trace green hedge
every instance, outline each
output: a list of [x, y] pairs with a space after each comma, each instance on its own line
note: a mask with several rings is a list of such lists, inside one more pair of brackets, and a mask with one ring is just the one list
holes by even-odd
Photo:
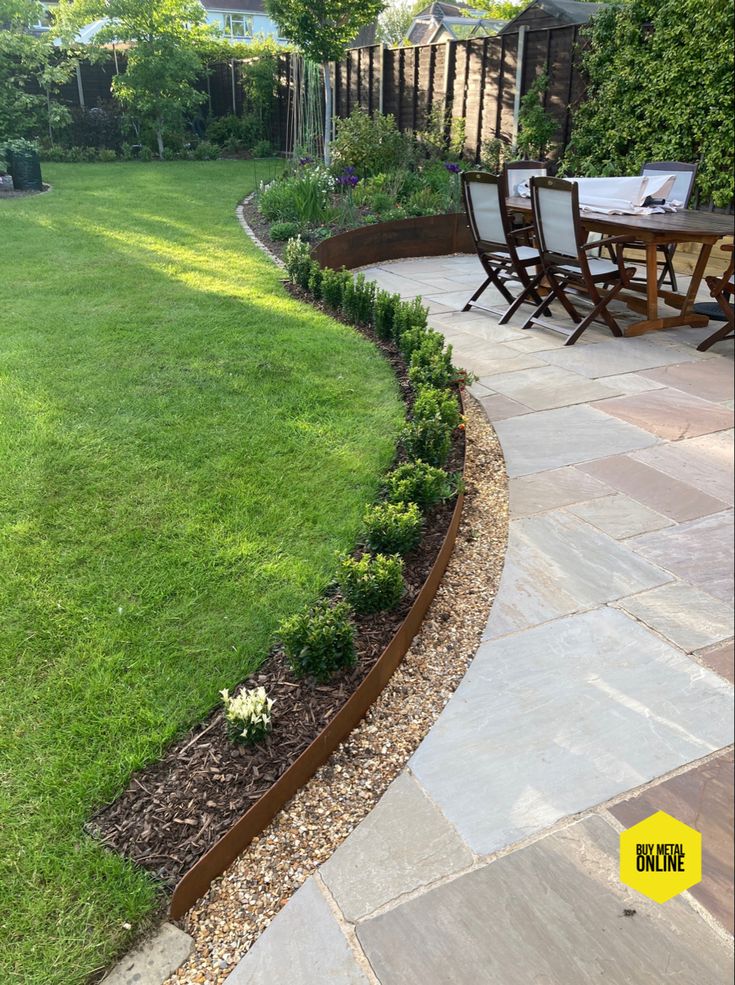
[[735, 139], [733, 120], [733, 10], [731, 0], [632, 0], [598, 14], [586, 30], [588, 43], [581, 60], [588, 82], [587, 98], [576, 111], [570, 145], [565, 155], [563, 170], [572, 174], [598, 175], [636, 173], [646, 160], [700, 161], [697, 185], [702, 200], [712, 198], [716, 206], [727, 206], [733, 199], [733, 146]]

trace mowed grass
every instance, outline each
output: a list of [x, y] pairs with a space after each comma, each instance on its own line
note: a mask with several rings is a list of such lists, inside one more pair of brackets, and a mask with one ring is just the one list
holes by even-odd
[[128, 944], [161, 902], [151, 878], [103, 849], [82, 833], [85, 820], [123, 789], [132, 771], [156, 758], [171, 739], [202, 718], [218, 702], [218, 691], [239, 681], [265, 657], [278, 620], [316, 597], [333, 573], [335, 551], [350, 548], [392, 453], [403, 414], [391, 370], [368, 341], [286, 295], [277, 269], [252, 246], [236, 222], [234, 204], [254, 186], [254, 165], [235, 162], [46, 166], [51, 194], [0, 203], [0, 903], [0, 983], [75, 985], [103, 967]]

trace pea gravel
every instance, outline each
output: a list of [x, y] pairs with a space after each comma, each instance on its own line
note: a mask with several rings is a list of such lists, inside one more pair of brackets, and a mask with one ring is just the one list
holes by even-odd
[[421, 742], [464, 675], [477, 648], [500, 577], [506, 544], [508, 516], [506, 471], [498, 440], [478, 403], [468, 395], [466, 403], [466, 491], [465, 506], [455, 549], [437, 595], [406, 657], [366, 717], [311, 780], [292, 799], [179, 923], [194, 938], [194, 949], [189, 959], [164, 985], [220, 985], [281, 908], [315, 869], [325, 861], [369, 812]]

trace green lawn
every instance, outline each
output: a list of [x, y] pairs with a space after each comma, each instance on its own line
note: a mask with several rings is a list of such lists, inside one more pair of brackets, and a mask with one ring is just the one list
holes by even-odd
[[46, 166], [51, 194], [0, 202], [0, 869], [0, 983], [73, 985], [109, 963], [161, 902], [149, 877], [96, 846], [81, 830], [85, 819], [122, 789], [132, 771], [158, 756], [166, 744], [216, 705], [219, 688], [234, 685], [263, 659], [277, 621], [318, 594], [333, 572], [335, 552], [353, 544], [365, 504], [377, 493], [380, 472], [390, 463], [402, 413], [392, 372], [372, 346], [353, 332], [287, 297], [277, 269], [251, 245], [235, 221], [234, 204], [254, 186], [254, 165], [235, 162]]

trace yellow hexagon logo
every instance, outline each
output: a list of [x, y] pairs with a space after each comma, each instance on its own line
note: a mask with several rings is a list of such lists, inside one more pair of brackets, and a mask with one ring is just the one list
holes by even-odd
[[702, 875], [702, 834], [661, 810], [620, 834], [620, 881], [658, 903], [663, 903], [701, 881]]

